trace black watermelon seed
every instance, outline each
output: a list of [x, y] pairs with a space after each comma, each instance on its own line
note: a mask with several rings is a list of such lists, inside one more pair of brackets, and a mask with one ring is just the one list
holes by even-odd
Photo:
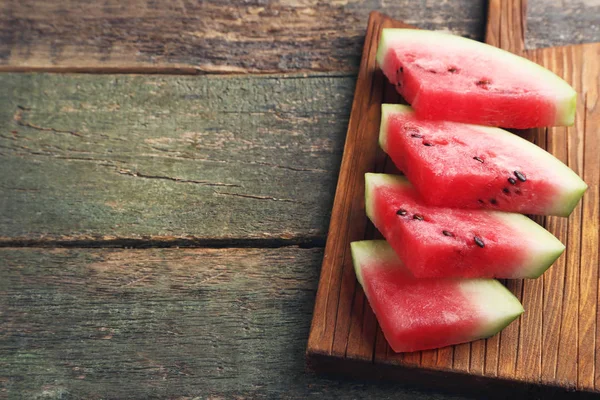
[[442, 232], [444, 236], [451, 237], [455, 236], [454, 235], [453, 233], [446, 230], [443, 230]]
[[434, 74], [435, 74], [438, 72], [432, 69], [431, 69], [427, 71]]
[[478, 199], [478, 201], [480, 204], [484, 204], [484, 201], [482, 199]]
[[426, 146], [430, 147], [434, 145], [433, 144], [428, 142], [423, 142], [423, 145]]
[[402, 85], [402, 83], [401, 82], [397, 82], [396, 86], [397, 85], [399, 87], [403, 86]]
[[485, 246], [485, 244], [482, 239], [477, 236], [474, 236], [474, 240], [478, 247], [484, 248]]
[[403, 73], [403, 67], [400, 67], [399, 70], [400, 73]]
[[510, 194], [510, 192], [509, 188], [506, 187], [502, 189], [504, 193], [509, 194]]
[[423, 136], [419, 134], [413, 133], [412, 135], [411, 133], [411, 137], [416, 138], [423, 138]]
[[491, 82], [490, 80], [486, 79], [482, 79], [476, 82], [476, 84], [477, 86], [484, 87], [490, 84]]
[[516, 183], [516, 180], [514, 178], [510, 177], [509, 179], [508, 177], [508, 182], [513, 185], [517, 184]]
[[491, 200], [490, 198], [490, 203], [493, 205], [497, 205], [497, 200], [493, 198]]
[[473, 156], [473, 159], [481, 163], [482, 163], [485, 161], [479, 157], [475, 156], [474, 158]]
[[399, 215], [403, 216], [407, 214], [407, 211], [404, 209], [401, 209], [397, 210], [396, 214]]
[[423, 220], [424, 220], [423, 216], [419, 215], [420, 214], [415, 214], [413, 217], [413, 219], [422, 221]]
[[449, 67], [447, 71], [451, 73], [455, 73], [459, 70], [455, 67]]
[[526, 178], [524, 174], [519, 171], [514, 171], [515, 176], [516, 176], [519, 181], [524, 182], [526, 181]]

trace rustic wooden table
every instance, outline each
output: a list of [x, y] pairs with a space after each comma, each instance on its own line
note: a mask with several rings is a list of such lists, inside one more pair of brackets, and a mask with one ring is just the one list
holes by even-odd
[[[421, 28], [444, 29], [481, 40], [486, 18], [486, 1], [340, 1], [332, 2], [292, 1], [109, 1], [93, 3], [82, 1], [5, 0], [0, 2], [0, 272], [0, 398], [89, 399], [126, 398], [309, 398], [461, 398], [410, 389], [398, 385], [319, 377], [304, 372], [304, 355], [321, 261], [368, 12], [374, 8]], [[600, 41], [600, 4], [595, 0], [555, 3], [548, 0], [529, 0], [527, 43], [530, 47]]]

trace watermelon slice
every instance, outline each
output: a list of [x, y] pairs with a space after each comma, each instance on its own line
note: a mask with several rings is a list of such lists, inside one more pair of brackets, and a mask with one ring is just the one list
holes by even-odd
[[411, 104], [420, 118], [454, 121], [511, 128], [528, 128], [553, 125], [573, 125], [577, 95], [572, 87], [553, 73], [537, 64], [508, 52], [476, 41], [444, 33], [422, 30], [400, 29], [383, 29], [376, 59], [387, 78], [396, 86], [398, 92]]
[[365, 177], [366, 183], [366, 213], [387, 240], [409, 270], [418, 278], [446, 278], [450, 277], [473, 278], [537, 278], [564, 252], [565, 246], [551, 234], [524, 215], [485, 210], [469, 210], [430, 206], [426, 205], [411, 184], [403, 177], [391, 175], [367, 173]]
[[492, 336], [508, 325], [524, 311], [518, 300], [498, 281], [491, 279], [415, 279], [403, 265], [389, 245], [384, 241], [362, 241], [350, 243], [356, 275], [377, 318], [390, 347], [397, 352], [408, 352], [446, 346]]
[[550, 154], [534, 144], [502, 129], [452, 122], [419, 119], [410, 106], [383, 104], [379, 144], [420, 193], [424, 201], [432, 205], [461, 208], [483, 208], [531, 214], [568, 216], [577, 204], [587, 188], [585, 182], [567, 166]]

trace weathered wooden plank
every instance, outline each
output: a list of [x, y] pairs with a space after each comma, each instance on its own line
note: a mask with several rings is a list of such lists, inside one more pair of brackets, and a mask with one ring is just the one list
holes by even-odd
[[528, 49], [575, 44], [600, 42], [600, 3], [596, 0], [564, 0], [559, 2], [554, 0], [527, 0], [527, 19], [525, 39], [525, 44]]
[[377, 0], [349, 0], [332, 2], [213, 0], [198, 2], [186, 0], [175, 2], [164, 0], [107, 1], [102, 4], [80, 0], [49, 2], [38, 0], [8, 0], [0, 4], [0, 70], [121, 71], [138, 72], [221, 73], [296, 71], [357, 71], [368, 13], [376, 9], [421, 28], [450, 30], [458, 34], [481, 39], [485, 12], [485, 0], [417, 1], [404, 0], [384, 3]]
[[278, 249], [173, 249], [122, 250], [112, 249], [0, 249], [0, 398], [42, 398], [53, 399], [76, 398], [236, 398], [305, 398], [313, 395], [340, 398], [377, 398], [429, 399], [441, 396], [415, 392], [393, 385], [370, 384], [358, 381], [328, 380], [305, 374], [303, 355], [323, 250], [289, 247]]
[[[125, 2], [110, 2], [103, 5], [76, 0], [58, 3], [28, 0], [3, 2], [0, 6], [0, 70], [120, 71], [198, 73], [207, 72], [260, 72], [322, 70], [355, 71], [358, 66], [364, 26], [369, 10], [377, 9], [410, 24], [429, 29], [447, 29], [459, 34], [481, 39], [483, 22], [485, 18], [485, 1], [452, 0], [448, 2], [414, 1], [403, 0], [383, 4], [374, 0], [312, 3], [287, 1], [249, 4], [238, 0], [200, 2], [177, 2], [140, 0]], [[597, 20], [600, 9], [594, 0], [571, 1], [558, 4], [549, 0], [528, 0], [526, 44], [528, 48], [598, 41], [600, 36]]]
[[29, 240], [49, 241], [53, 240], [122, 239], [203, 240], [208, 238], [265, 239], [325, 238], [355, 82], [354, 78], [338, 75], [235, 77], [211, 77], [2, 74], [0, 80], [0, 167], [4, 173], [0, 177], [0, 241]]

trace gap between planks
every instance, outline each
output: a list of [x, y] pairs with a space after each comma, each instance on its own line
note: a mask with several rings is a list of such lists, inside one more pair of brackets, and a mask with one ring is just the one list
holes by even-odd
[[190, 67], [103, 67], [96, 68], [92, 67], [28, 67], [0, 65], [0, 73], [9, 73], [26, 74], [30, 73], [51, 74], [71, 74], [94, 75], [155, 75], [178, 76], [237, 77], [256, 77], [267, 78], [271, 76], [278, 79], [297, 79], [319, 77], [329, 77], [352, 78], [356, 77], [357, 73], [350, 71], [339, 71], [324, 69], [301, 69], [290, 71], [283, 71], [274, 69], [254, 70], [249, 71], [239, 70], [206, 70]]
[[245, 239], [241, 238], [221, 239], [206, 239], [159, 237], [154, 237], [149, 239], [127, 238], [78, 239], [52, 240], [24, 239], [0, 239], [0, 248], [100, 248], [116, 248], [139, 249], [162, 248], [210, 248], [214, 249], [229, 248], [277, 248], [296, 247], [304, 249], [321, 248], [325, 247], [325, 237], [303, 237], [287, 239]]

